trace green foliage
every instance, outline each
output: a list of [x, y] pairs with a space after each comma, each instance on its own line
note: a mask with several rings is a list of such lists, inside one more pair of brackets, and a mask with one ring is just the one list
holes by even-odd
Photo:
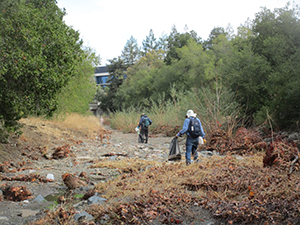
[[224, 31], [226, 30], [222, 27], [216, 27], [210, 32], [208, 40], [204, 41], [203, 45], [204, 49], [212, 49], [216, 39], [221, 35], [225, 36], [228, 34]]
[[[184, 115], [183, 109], [191, 108], [195, 110], [201, 110], [201, 116], [209, 116], [203, 121], [211, 121], [213, 125], [219, 123], [234, 127], [233, 119], [247, 119], [247, 125], [254, 125], [266, 119], [265, 112], [268, 108], [268, 115], [272, 116], [274, 127], [284, 128], [291, 127], [297, 127], [300, 119], [299, 87], [300, 77], [300, 27], [299, 18], [300, 12], [299, 7], [288, 3], [285, 8], [275, 9], [274, 11], [264, 8], [258, 13], [253, 21], [247, 20], [244, 25], [240, 26], [236, 35], [232, 35], [232, 30], [219, 27], [213, 29], [208, 40], [201, 43], [201, 40], [194, 31], [179, 33], [174, 25], [169, 35], [164, 35], [157, 43], [152, 31], [143, 43], [146, 54], [141, 58], [137, 58], [134, 63], [126, 63], [122, 58], [113, 61], [112, 86], [107, 89], [103, 106], [112, 111], [116, 109], [123, 110], [131, 107], [144, 108], [150, 112], [153, 108], [157, 110], [156, 106], [166, 107], [166, 102], [170, 102], [175, 105], [174, 96], [176, 100], [176, 108], [180, 105], [180, 112]], [[123, 68], [122, 75], [114, 74], [117, 68]], [[238, 115], [239, 109], [243, 109], [245, 116]], [[156, 49], [156, 43], [162, 51]], [[174, 87], [178, 93], [174, 94]], [[224, 100], [224, 104], [220, 100]]]
[[128, 68], [126, 74], [126, 78], [124, 82], [117, 91], [115, 103], [117, 105], [114, 107], [121, 106], [126, 108], [130, 106], [149, 106], [148, 104], [149, 100], [153, 93], [154, 81], [158, 70], [163, 64], [163, 50], [158, 50], [157, 52], [153, 51], [149, 52], [143, 57], [133, 66]]
[[20, 1], [9, 0], [0, 2], [0, 53], [0, 119], [4, 121], [4, 127], [14, 126], [19, 119], [30, 114], [51, 116], [57, 107], [56, 95], [68, 82], [76, 73], [75, 66], [82, 61], [83, 53], [81, 47], [82, 43], [79, 38], [79, 33], [66, 25], [63, 21], [63, 17], [66, 13], [58, 8], [55, 0], [39, 1]]
[[267, 95], [271, 102], [263, 102], [264, 105], [269, 106], [274, 113], [274, 118], [273, 118], [280, 127], [295, 127], [300, 118], [299, 110], [300, 108], [300, 104], [298, 100], [300, 95], [299, 89], [300, 71], [299, 63], [300, 45], [300, 24], [299, 18], [300, 12], [299, 7], [296, 6], [291, 9], [289, 3], [285, 8], [276, 9], [272, 12], [265, 8], [257, 15], [253, 24], [253, 31], [255, 36], [252, 40], [254, 52], [267, 61], [270, 66], [270, 69], [265, 84], [267, 91]]
[[110, 60], [110, 64], [108, 67], [109, 76], [107, 82], [111, 84], [105, 88], [105, 95], [99, 94], [100, 99], [96, 99], [101, 102], [101, 108], [105, 111], [111, 111], [113, 112], [121, 108], [121, 105], [117, 105], [115, 102], [116, 100], [116, 96], [115, 98], [118, 89], [122, 84], [124, 81], [126, 77], [126, 71], [129, 65], [124, 63], [126, 62], [120, 57]]
[[131, 36], [129, 40], [127, 42], [122, 52], [121, 58], [124, 62], [126, 65], [130, 66], [134, 64], [140, 57], [141, 53], [137, 43], [137, 40]]
[[115, 113], [111, 115], [110, 124], [111, 127], [122, 131], [125, 132], [135, 132], [134, 127], [135, 129], [138, 125], [140, 119], [141, 113], [141, 111], [136, 108], [132, 107], [129, 107], [129, 108], [121, 110], [116, 111]]
[[180, 58], [177, 53], [175, 49], [180, 48], [186, 45], [187, 45], [188, 40], [193, 39], [196, 43], [200, 43], [200, 38], [198, 38], [196, 33], [195, 31], [191, 31], [189, 34], [188, 32], [180, 34], [177, 30], [175, 26], [174, 27], [173, 25], [172, 30], [168, 38], [168, 46], [167, 44], [168, 51], [166, 56], [164, 60], [167, 65], [171, 65], [173, 60], [179, 60]]
[[141, 107], [131, 107], [118, 111], [111, 116], [111, 125], [116, 129], [121, 130], [124, 132], [133, 132], [139, 121], [142, 112], [146, 112], [153, 122], [150, 128], [150, 132], [160, 132], [169, 135], [175, 135], [181, 128], [183, 124], [187, 110], [192, 109], [198, 114], [198, 118], [200, 118], [205, 132], [210, 133], [210, 131], [222, 124], [227, 131], [233, 132], [237, 125], [238, 118], [240, 118], [240, 112], [238, 103], [235, 100], [235, 96], [229, 89], [214, 82], [211, 88], [194, 89], [187, 91], [179, 90], [174, 83], [170, 89], [171, 99], [167, 99], [163, 93], [156, 101], [150, 99], [149, 103], [152, 107], [147, 110]]
[[[263, 105], [268, 103], [269, 99], [267, 84], [268, 82], [268, 76], [270, 72], [271, 68], [269, 64], [265, 59], [265, 58], [253, 52], [251, 42], [238, 37], [233, 42], [233, 48], [234, 48], [232, 57], [227, 61], [229, 61], [225, 66], [225, 74], [229, 74], [228, 79], [228, 83], [233, 91], [237, 94], [237, 99], [239, 103], [247, 108], [248, 115], [252, 115], [256, 113]], [[240, 43], [243, 43], [242, 47], [241, 47]]]
[[147, 52], [152, 51], [157, 51], [159, 46], [159, 43], [157, 42], [152, 29], [150, 29], [149, 36], [146, 37], [146, 40], [143, 40], [142, 44], [143, 46], [143, 55], [146, 55]]
[[111, 126], [115, 128], [124, 132], [135, 132], [134, 130], [137, 126], [139, 122], [142, 113], [146, 113], [147, 115], [153, 122], [149, 128], [149, 131], [155, 133], [159, 132], [164, 133], [167, 135], [175, 135], [177, 126], [181, 126], [182, 118], [184, 118], [183, 114], [179, 107], [174, 107], [173, 101], [169, 100], [165, 100], [165, 96], [161, 96], [157, 101], [150, 100], [149, 103], [153, 107], [148, 111], [147, 109], [140, 107], [128, 107], [130, 108], [120, 110], [111, 115]]
[[96, 86], [94, 82], [94, 65], [98, 65], [100, 62], [100, 57], [96, 55], [91, 48], [87, 47], [85, 50], [85, 55], [86, 55], [84, 60], [81, 64], [77, 64], [76, 73], [75, 75], [61, 91], [58, 95], [58, 106], [55, 114], [59, 115], [63, 115], [67, 113], [73, 113], [84, 114], [91, 113], [89, 109], [88, 103], [92, 102], [93, 99], [96, 92]]

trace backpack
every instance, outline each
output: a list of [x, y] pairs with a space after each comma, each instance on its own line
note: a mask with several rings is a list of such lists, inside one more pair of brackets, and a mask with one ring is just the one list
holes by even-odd
[[148, 128], [149, 124], [150, 126], [150, 121], [148, 117], [144, 118], [143, 122], [142, 120], [143, 127]]
[[189, 117], [190, 121], [188, 131], [191, 137], [196, 138], [200, 136], [201, 134], [201, 130], [200, 123], [198, 119], [193, 117]]

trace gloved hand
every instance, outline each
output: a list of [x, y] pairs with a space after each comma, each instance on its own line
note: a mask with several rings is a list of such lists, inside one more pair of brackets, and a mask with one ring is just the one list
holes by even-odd
[[137, 133], [139, 131], [139, 127], [136, 127], [135, 130]]
[[175, 137], [178, 137], [176, 138], [181, 137], [181, 134], [179, 133], [177, 133]]
[[206, 139], [203, 138], [203, 143], [206, 144]]

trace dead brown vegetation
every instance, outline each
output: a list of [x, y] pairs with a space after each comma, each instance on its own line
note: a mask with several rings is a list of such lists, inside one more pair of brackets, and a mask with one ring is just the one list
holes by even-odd
[[[235, 135], [229, 135], [221, 129], [216, 129], [211, 133], [206, 146], [206, 150], [214, 151], [220, 154], [209, 158], [201, 157], [200, 162], [187, 166], [182, 162], [169, 162], [165, 163], [136, 159], [127, 159], [114, 161], [106, 159], [97, 162], [92, 167], [104, 167], [117, 170], [120, 175], [104, 183], [97, 184], [95, 191], [108, 200], [103, 205], [90, 207], [87, 211], [96, 218], [96, 223], [105, 220], [112, 224], [150, 224], [155, 220], [165, 224], [179, 224], [191, 216], [190, 212], [192, 207], [198, 207], [209, 211], [213, 217], [221, 220], [229, 224], [295, 224], [300, 223], [300, 187], [299, 183], [300, 177], [298, 161], [299, 153], [296, 145], [278, 137], [269, 143], [265, 142], [256, 130], [248, 130], [244, 128], [240, 128]], [[73, 224], [72, 219], [75, 212], [67, 198], [61, 207], [48, 214], [43, 220], [43, 224]]]
[[27, 199], [32, 198], [32, 193], [28, 190], [26, 186], [7, 186], [3, 188], [2, 187], [3, 191], [4, 199], [11, 201], [22, 201]]

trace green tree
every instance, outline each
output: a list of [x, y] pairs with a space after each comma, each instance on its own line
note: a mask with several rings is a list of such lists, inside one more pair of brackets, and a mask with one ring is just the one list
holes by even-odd
[[192, 31], [189, 33], [187, 32], [182, 34], [178, 32], [175, 25], [172, 28], [172, 30], [168, 38], [168, 43], [167, 47], [168, 51], [166, 56], [164, 60], [167, 65], [171, 65], [174, 60], [179, 60], [180, 58], [177, 53], [175, 49], [180, 48], [186, 45], [189, 39], [193, 39], [196, 43], [200, 44], [201, 42], [201, 38], [198, 38], [196, 32]]
[[79, 38], [79, 33], [64, 23], [63, 18], [66, 12], [59, 9], [54, 0], [39, 1], [33, 0], [23, 1], [8, 0], [0, 2], [0, 106], [0, 117], [6, 127], [16, 124], [16, 121], [29, 114], [44, 115], [51, 116], [57, 107], [57, 102], [56, 95], [76, 73], [75, 69], [76, 65], [82, 61], [83, 51], [81, 48], [82, 42]]
[[125, 64], [129, 65], [128, 66], [132, 65], [139, 59], [141, 54], [140, 49], [138, 46], [137, 40], [131, 36], [129, 40], [127, 42], [123, 49], [121, 57]]
[[139, 106], [148, 107], [149, 99], [153, 95], [153, 91], [154, 85], [153, 85], [157, 72], [163, 64], [163, 55], [164, 51], [162, 49], [157, 51], [150, 51], [143, 57], [133, 66], [128, 68], [126, 74], [127, 75], [126, 79], [120, 88], [118, 89], [116, 97], [116, 104], [123, 107], [128, 108], [131, 106]]
[[125, 63], [123, 59], [119, 56], [120, 57], [109, 60], [110, 64], [109, 63], [108, 68], [109, 76], [107, 82], [110, 83], [106, 88], [105, 86], [105, 94], [103, 95], [99, 95], [102, 97], [98, 100], [101, 102], [101, 106], [100, 104], [102, 110], [106, 111], [108, 110], [113, 112], [121, 107], [121, 105], [116, 104], [116, 94], [119, 88], [123, 83], [126, 77], [126, 71], [129, 65]]
[[157, 51], [159, 46], [158, 42], [157, 42], [152, 29], [150, 29], [149, 34], [146, 38], [146, 40], [143, 40], [142, 44], [143, 46], [143, 52], [142, 54], [143, 56], [146, 55], [147, 52], [152, 51]]
[[254, 36], [252, 40], [254, 52], [262, 57], [270, 64], [271, 68], [266, 85], [268, 89], [268, 96], [271, 100], [268, 105], [273, 113], [275, 120], [280, 127], [288, 127], [295, 126], [300, 119], [300, 112], [299, 114], [300, 104], [298, 100], [300, 93], [299, 88], [300, 74], [299, 70], [300, 50], [300, 20], [299, 22], [300, 11], [298, 6], [293, 7], [288, 3], [285, 7], [273, 10], [273, 12], [265, 8], [262, 9], [261, 12], [257, 13], [253, 23], [253, 30]]
[[57, 109], [55, 113], [60, 116], [64, 116], [67, 113], [74, 113], [85, 114], [90, 113], [89, 108], [89, 104], [94, 98], [96, 91], [95, 79], [94, 76], [95, 66], [100, 64], [100, 56], [96, 55], [93, 49], [89, 47], [85, 47], [84, 50], [85, 53], [84, 60], [76, 65], [76, 74], [70, 80], [66, 86], [62, 88], [62, 89], [58, 95], [58, 105]]
[[224, 28], [220, 27], [216, 27], [210, 32], [208, 40], [204, 41], [203, 45], [204, 49], [212, 49], [214, 40], [220, 36], [221, 35], [225, 35], [226, 37], [227, 33]]
[[168, 35], [164, 33], [163, 33], [161, 37], [159, 37], [158, 44], [158, 49], [161, 49], [165, 52], [167, 52], [168, 48], [167, 50], [168, 46]]

